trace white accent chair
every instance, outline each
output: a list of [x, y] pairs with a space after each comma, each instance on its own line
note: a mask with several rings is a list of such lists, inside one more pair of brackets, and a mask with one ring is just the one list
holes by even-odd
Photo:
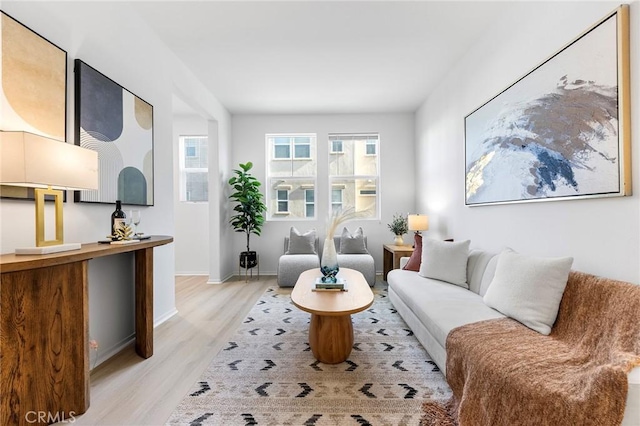
[[[336, 249], [339, 267], [342, 268], [342, 267], [356, 270], [362, 273], [370, 287], [375, 286], [376, 275], [375, 264], [373, 256], [369, 253], [349, 254], [340, 253], [340, 246], [341, 236], [334, 236], [334, 242]], [[367, 237], [364, 236], [365, 249], [367, 246]]]
[[289, 247], [289, 237], [285, 237], [284, 242], [284, 253], [279, 259], [277, 273], [277, 282], [280, 287], [294, 287], [301, 273], [307, 270], [320, 267], [319, 248], [319, 242], [317, 236], [314, 243], [316, 254], [286, 254]]

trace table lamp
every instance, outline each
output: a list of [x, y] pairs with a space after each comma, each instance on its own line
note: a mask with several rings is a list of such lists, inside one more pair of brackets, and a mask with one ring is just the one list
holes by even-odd
[[416, 234], [420, 234], [420, 231], [427, 231], [429, 226], [428, 221], [428, 216], [424, 215], [416, 214], [409, 214], [408, 217], [408, 229], [415, 231]]
[[[0, 183], [4, 185], [35, 188], [35, 201], [36, 247], [20, 248], [16, 249], [16, 254], [45, 254], [80, 249], [80, 243], [64, 244], [63, 233], [63, 190], [98, 189], [98, 156], [97, 152], [71, 144], [23, 131], [0, 131]], [[55, 203], [55, 240], [45, 240], [45, 215], [44, 208], [46, 195], [53, 196]]]

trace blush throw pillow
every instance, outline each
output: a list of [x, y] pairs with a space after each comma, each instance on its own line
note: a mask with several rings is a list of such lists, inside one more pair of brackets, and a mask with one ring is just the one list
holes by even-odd
[[345, 226], [341, 234], [339, 252], [342, 254], [368, 254], [365, 243], [363, 231], [362, 227], [358, 227], [353, 236]]
[[402, 269], [412, 271], [418, 272], [420, 270], [422, 251], [422, 235], [418, 234], [414, 234], [414, 250], [408, 262]]
[[291, 227], [290, 231], [289, 242], [289, 246], [286, 254], [317, 254], [315, 249], [316, 231], [313, 229], [301, 234], [295, 227]]
[[427, 238], [423, 238], [423, 244], [420, 268], [418, 274], [423, 277], [436, 279], [460, 286], [464, 288], [468, 288], [467, 279], [467, 262], [468, 258], [470, 241], [452, 242], [443, 241]]
[[549, 335], [555, 321], [573, 261], [573, 257], [553, 258], [548, 258], [528, 256], [516, 253], [510, 250], [505, 250], [499, 256], [494, 277], [483, 298], [487, 305], [520, 322], [524, 325], [544, 335]]

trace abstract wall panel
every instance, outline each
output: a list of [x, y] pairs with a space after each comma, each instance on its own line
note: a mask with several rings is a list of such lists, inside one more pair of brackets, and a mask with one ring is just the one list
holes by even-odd
[[[0, 129], [7, 131], [24, 131], [44, 136], [64, 142], [66, 138], [66, 87], [67, 53], [0, 10]], [[0, 192], [3, 197], [16, 198], [33, 198], [33, 189], [1, 186]]]
[[95, 191], [77, 191], [75, 197], [77, 202], [113, 203], [117, 200], [122, 200], [123, 204], [138, 205], [154, 205], [153, 148], [153, 107], [79, 59], [75, 59], [75, 122], [76, 144], [97, 151], [99, 159], [99, 189]]

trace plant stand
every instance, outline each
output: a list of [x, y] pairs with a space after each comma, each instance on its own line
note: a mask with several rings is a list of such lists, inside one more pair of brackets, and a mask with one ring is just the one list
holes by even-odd
[[260, 277], [259, 260], [259, 254], [256, 254], [256, 265], [252, 267], [248, 268], [242, 268], [239, 261], [238, 266], [238, 276], [241, 276], [241, 269], [244, 269], [244, 273], [245, 281], [246, 282], [253, 278], [253, 269], [257, 268], [257, 279], [261, 278]]

